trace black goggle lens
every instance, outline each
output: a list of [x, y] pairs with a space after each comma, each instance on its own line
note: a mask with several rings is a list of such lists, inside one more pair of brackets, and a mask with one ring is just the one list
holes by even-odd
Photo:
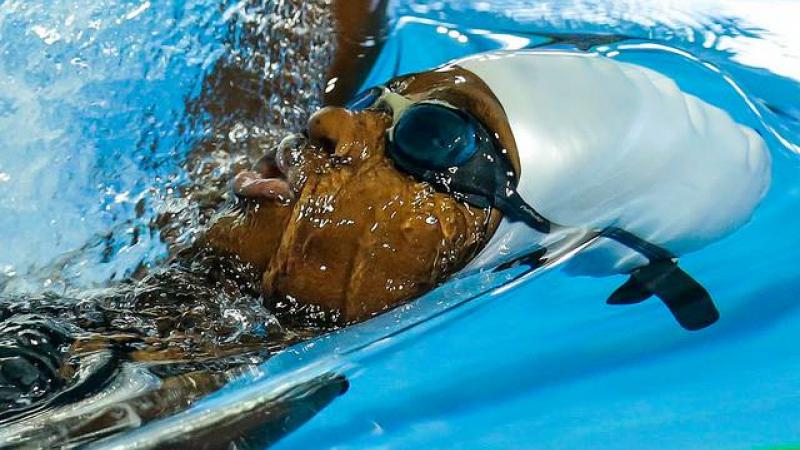
[[462, 165], [474, 155], [477, 149], [476, 140], [477, 129], [475, 122], [456, 110], [442, 105], [421, 103], [412, 106], [405, 110], [395, 126], [393, 136], [394, 151], [398, 157], [423, 167], [439, 170]]

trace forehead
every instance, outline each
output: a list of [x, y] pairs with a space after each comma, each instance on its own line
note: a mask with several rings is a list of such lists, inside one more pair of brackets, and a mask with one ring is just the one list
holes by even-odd
[[502, 105], [491, 90], [476, 74], [456, 65], [450, 65], [432, 71], [416, 73], [396, 78], [386, 85], [389, 89], [414, 101], [431, 100], [441, 100], [470, 113], [482, 123], [494, 136], [502, 148], [506, 150], [513, 167], [519, 176], [520, 170], [519, 155], [510, 125]]

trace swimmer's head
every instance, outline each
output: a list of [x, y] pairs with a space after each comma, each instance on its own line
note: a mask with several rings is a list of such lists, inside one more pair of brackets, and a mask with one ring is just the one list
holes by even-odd
[[501, 214], [487, 205], [468, 201], [401, 168], [390, 146], [404, 143], [407, 149], [421, 144], [413, 129], [397, 130], [400, 109], [413, 104], [445, 105], [456, 115], [473, 119], [507, 160], [507, 167], [513, 172], [518, 171], [518, 156], [503, 109], [488, 87], [472, 73], [455, 65], [438, 70], [397, 78], [381, 89], [387, 101], [377, 102], [362, 98], [347, 108], [323, 108], [309, 119], [307, 134], [288, 136], [274, 152], [265, 156], [252, 171], [238, 175], [233, 188], [242, 201], [235, 213], [222, 215], [209, 232], [209, 242], [217, 248], [234, 253], [264, 271], [263, 288], [268, 297], [290, 299], [341, 311], [345, 320], [359, 320], [425, 292], [461, 268], [483, 247], [498, 225]]

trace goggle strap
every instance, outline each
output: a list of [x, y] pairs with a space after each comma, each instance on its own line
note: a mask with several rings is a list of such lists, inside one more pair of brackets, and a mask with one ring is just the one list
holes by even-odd
[[[540, 233], [548, 234], [555, 228], [564, 228], [546, 219], [531, 206], [514, 190], [509, 193], [505, 192], [494, 196], [494, 206], [512, 221], [522, 221]], [[673, 261], [678, 258], [666, 249], [651, 243], [629, 232], [617, 227], [608, 227], [599, 232], [598, 235], [615, 241], [643, 255], [652, 262], [659, 261]]]
[[616, 227], [609, 227], [599, 232], [600, 236], [611, 239], [639, 253], [648, 258], [651, 262], [658, 261], [672, 261], [678, 258], [667, 250], [662, 247], [653, 244], [631, 233]]
[[536, 210], [523, 200], [521, 196], [515, 191], [511, 191], [511, 194], [507, 193], [499, 194], [494, 196], [494, 206], [502, 212], [512, 221], [520, 221], [525, 223], [532, 228], [541, 233], [546, 234], [550, 233], [552, 229], [552, 223], [541, 215]]

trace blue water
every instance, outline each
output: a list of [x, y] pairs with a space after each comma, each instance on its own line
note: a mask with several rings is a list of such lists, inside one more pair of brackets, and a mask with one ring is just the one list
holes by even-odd
[[[751, 222], [726, 239], [682, 259], [682, 265], [710, 290], [721, 312], [718, 324], [694, 334], [678, 328], [661, 303], [650, 301], [627, 307], [609, 307], [603, 301], [625, 278], [573, 278], [554, 268], [494, 290], [519, 273], [506, 273], [451, 283], [409, 306], [285, 352], [264, 364], [261, 373], [236, 383], [177, 417], [157, 422], [122, 438], [121, 442], [169, 432], [201, 415], [233, 408], [246, 399], [280, 390], [283, 386], [333, 369], [348, 376], [351, 389], [277, 447], [284, 448], [761, 448], [800, 444], [800, 250], [800, 34], [795, 30], [800, 3], [788, 1], [679, 2], [668, 7], [654, 2], [506, 1], [393, 2], [393, 31], [369, 80], [377, 83], [397, 74], [434, 67], [455, 57], [491, 49], [546, 45], [549, 33], [621, 34], [630, 39], [592, 49], [600, 54], [652, 67], [675, 79], [684, 89], [728, 111], [738, 121], [754, 127], [765, 136], [773, 157], [773, 185]], [[181, 136], [175, 124], [186, 119], [185, 101], [198, 95], [200, 80], [225, 47], [218, 43], [228, 28], [211, 2], [16, 2], [0, 2], [0, 174], [0, 231], [5, 245], [0, 251], [0, 270], [7, 274], [6, 290], [36, 289], [48, 279], [36, 270], [67, 254], [71, 284], [79, 286], [119, 278], [141, 261], [155, 261], [164, 251], [157, 237], [115, 246], [111, 257], [90, 245], [76, 249], [75, 242], [91, 242], [110, 228], [139, 226], [133, 209], [138, 199], [161, 193], [182, 176], [180, 162], [198, 129]], [[116, 22], [91, 32], [93, 20]], [[74, 35], [64, 23], [71, 13]]]

